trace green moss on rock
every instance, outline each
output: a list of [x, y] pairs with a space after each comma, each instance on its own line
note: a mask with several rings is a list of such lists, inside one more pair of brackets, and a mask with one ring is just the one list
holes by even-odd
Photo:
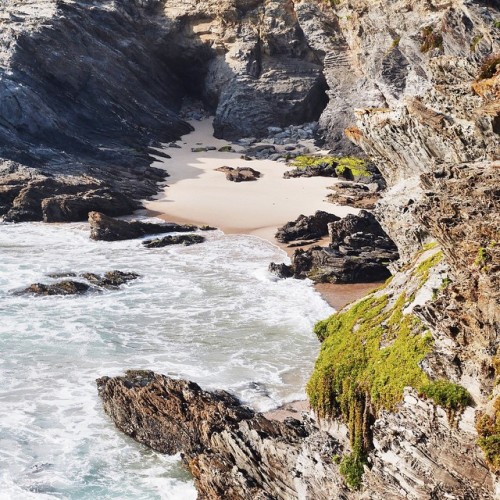
[[368, 169], [365, 160], [359, 158], [346, 156], [345, 157], [310, 155], [302, 155], [295, 158], [292, 165], [300, 169], [304, 169], [308, 167], [335, 167], [335, 172], [337, 176], [352, 179], [362, 177], [367, 177], [372, 175]]
[[450, 420], [458, 413], [462, 412], [466, 406], [472, 405], [472, 398], [468, 391], [461, 386], [446, 380], [436, 380], [424, 385], [420, 388], [420, 392], [426, 397], [432, 400], [435, 404], [443, 407], [447, 412]]
[[430, 270], [441, 262], [443, 258], [443, 254], [442, 251], [438, 251], [426, 259], [421, 262], [417, 267], [414, 273], [415, 276], [420, 278], [421, 283], [423, 284], [429, 279]]
[[500, 472], [500, 398], [497, 398], [493, 405], [493, 416], [483, 413], [479, 413], [476, 419], [476, 428], [479, 435], [478, 444], [484, 453], [486, 461], [493, 472]]

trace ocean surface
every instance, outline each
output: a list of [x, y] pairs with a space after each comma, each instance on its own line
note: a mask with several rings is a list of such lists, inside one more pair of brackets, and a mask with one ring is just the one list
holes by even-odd
[[[197, 497], [192, 481], [176, 457], [168, 457], [143, 447], [116, 430], [102, 410], [94, 379], [121, 374], [127, 369], [151, 369], [170, 376], [192, 379], [205, 388], [225, 388], [262, 412], [304, 396], [303, 389], [320, 346], [312, 333], [312, 324], [333, 312], [307, 281], [276, 280], [266, 272], [269, 262], [287, 260], [284, 252], [267, 242], [251, 236], [225, 235], [220, 232], [205, 233], [209, 241], [198, 246], [145, 249], [139, 240], [107, 243], [90, 241], [87, 224], [46, 225], [39, 223], [0, 225], [0, 499], [154, 499], [189, 500]], [[49, 297], [15, 296], [11, 292], [36, 282], [51, 283], [48, 272], [103, 272], [116, 270], [139, 272], [141, 277], [118, 290], [75, 297]]]

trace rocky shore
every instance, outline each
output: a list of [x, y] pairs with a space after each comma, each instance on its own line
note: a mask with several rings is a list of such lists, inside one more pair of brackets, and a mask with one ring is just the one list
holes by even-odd
[[[8, 0], [1, 13], [0, 216], [9, 222], [85, 220], [90, 213], [96, 238], [136, 237], [163, 231], [106, 217], [133, 213], [144, 199], [154, 194], [166, 171], [149, 166], [160, 142], [173, 142], [192, 129], [179, 115], [183, 97], [198, 97], [214, 114], [214, 136], [238, 142], [247, 149], [243, 161], [259, 155], [271, 158], [279, 145], [297, 165], [290, 177], [335, 176], [352, 182], [350, 197], [375, 209], [335, 220], [319, 216], [311, 222], [312, 211], [280, 230], [281, 239], [310, 241], [329, 233], [329, 246], [296, 251], [291, 267], [273, 266], [281, 275], [335, 282], [386, 281], [379, 289], [319, 323], [314, 330], [322, 347], [306, 390], [313, 413], [300, 420], [272, 421], [243, 406], [229, 393], [204, 391], [196, 385], [149, 372], [128, 372], [124, 377], [100, 378], [97, 385], [106, 412], [123, 432], [162, 453], [181, 453], [203, 498], [310, 498], [383, 499], [412, 498], [490, 499], [498, 497], [500, 407], [498, 350], [500, 335], [499, 156], [500, 44], [499, 11], [495, 2], [385, 2], [249, 1], [164, 2], [157, 0], [88, 2], [47, 0], [23, 2]], [[314, 137], [330, 149], [331, 162], [311, 154], [299, 143]], [[164, 232], [194, 230], [173, 223], [164, 225]], [[358, 195], [356, 189], [374, 194], [384, 190], [380, 200]], [[262, 184], [266, 175], [256, 182], [238, 183], [230, 188]], [[45, 285], [36, 285], [32, 292], [51, 293]], [[376, 168], [361, 168], [367, 157]]]

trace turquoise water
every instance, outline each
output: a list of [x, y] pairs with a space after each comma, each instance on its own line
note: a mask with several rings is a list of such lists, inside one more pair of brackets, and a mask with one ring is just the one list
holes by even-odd
[[[270, 261], [285, 261], [285, 253], [269, 243], [254, 237], [209, 233], [206, 244], [150, 250], [142, 248], [140, 240], [108, 243], [90, 241], [86, 224], [50, 225], [32, 223], [0, 226], [0, 497], [17, 499], [38, 498], [99, 499], [164, 499], [187, 500], [197, 497], [191, 479], [183, 470], [177, 457], [167, 457], [147, 449], [118, 432], [103, 413], [95, 386], [96, 377], [118, 375], [126, 369], [151, 369], [175, 377], [190, 378], [206, 388], [225, 388], [262, 411], [304, 396], [302, 389], [310, 372], [319, 347], [311, 332], [313, 323], [333, 312], [306, 281], [275, 281], [266, 271]], [[118, 290], [76, 297], [19, 297], [10, 292], [35, 282], [49, 283], [48, 272], [103, 272], [115, 269], [138, 272], [142, 277]]]

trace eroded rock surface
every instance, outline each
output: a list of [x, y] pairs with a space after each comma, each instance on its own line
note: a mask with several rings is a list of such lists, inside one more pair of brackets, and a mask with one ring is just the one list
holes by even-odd
[[347, 491], [335, 477], [336, 466], [330, 459], [343, 448], [335, 438], [307, 423], [290, 418], [282, 422], [270, 420], [244, 406], [233, 396], [224, 391], [208, 392], [191, 382], [175, 380], [150, 372], [129, 371], [124, 377], [100, 378], [96, 384], [106, 412], [118, 428], [138, 441], [160, 452], [171, 454], [182, 452], [183, 462], [193, 475], [200, 494], [205, 498], [264, 499], [295, 499], [307, 497], [318, 499], [344, 498]]
[[309, 278], [315, 282], [348, 283], [365, 283], [383, 281], [391, 275], [387, 265], [398, 259], [398, 252], [396, 246], [383, 230], [373, 215], [369, 212], [363, 210], [357, 215], [350, 215], [327, 224], [330, 241], [327, 247], [315, 246], [306, 250], [298, 249], [293, 253], [291, 266], [271, 264], [269, 270], [280, 277]]
[[90, 238], [95, 240], [110, 241], [133, 239], [141, 237], [150, 234], [155, 234], [177, 232], [189, 232], [198, 228], [192, 225], [183, 225], [175, 223], [153, 223], [138, 221], [128, 221], [112, 218], [98, 212], [92, 212], [89, 214], [90, 232]]

